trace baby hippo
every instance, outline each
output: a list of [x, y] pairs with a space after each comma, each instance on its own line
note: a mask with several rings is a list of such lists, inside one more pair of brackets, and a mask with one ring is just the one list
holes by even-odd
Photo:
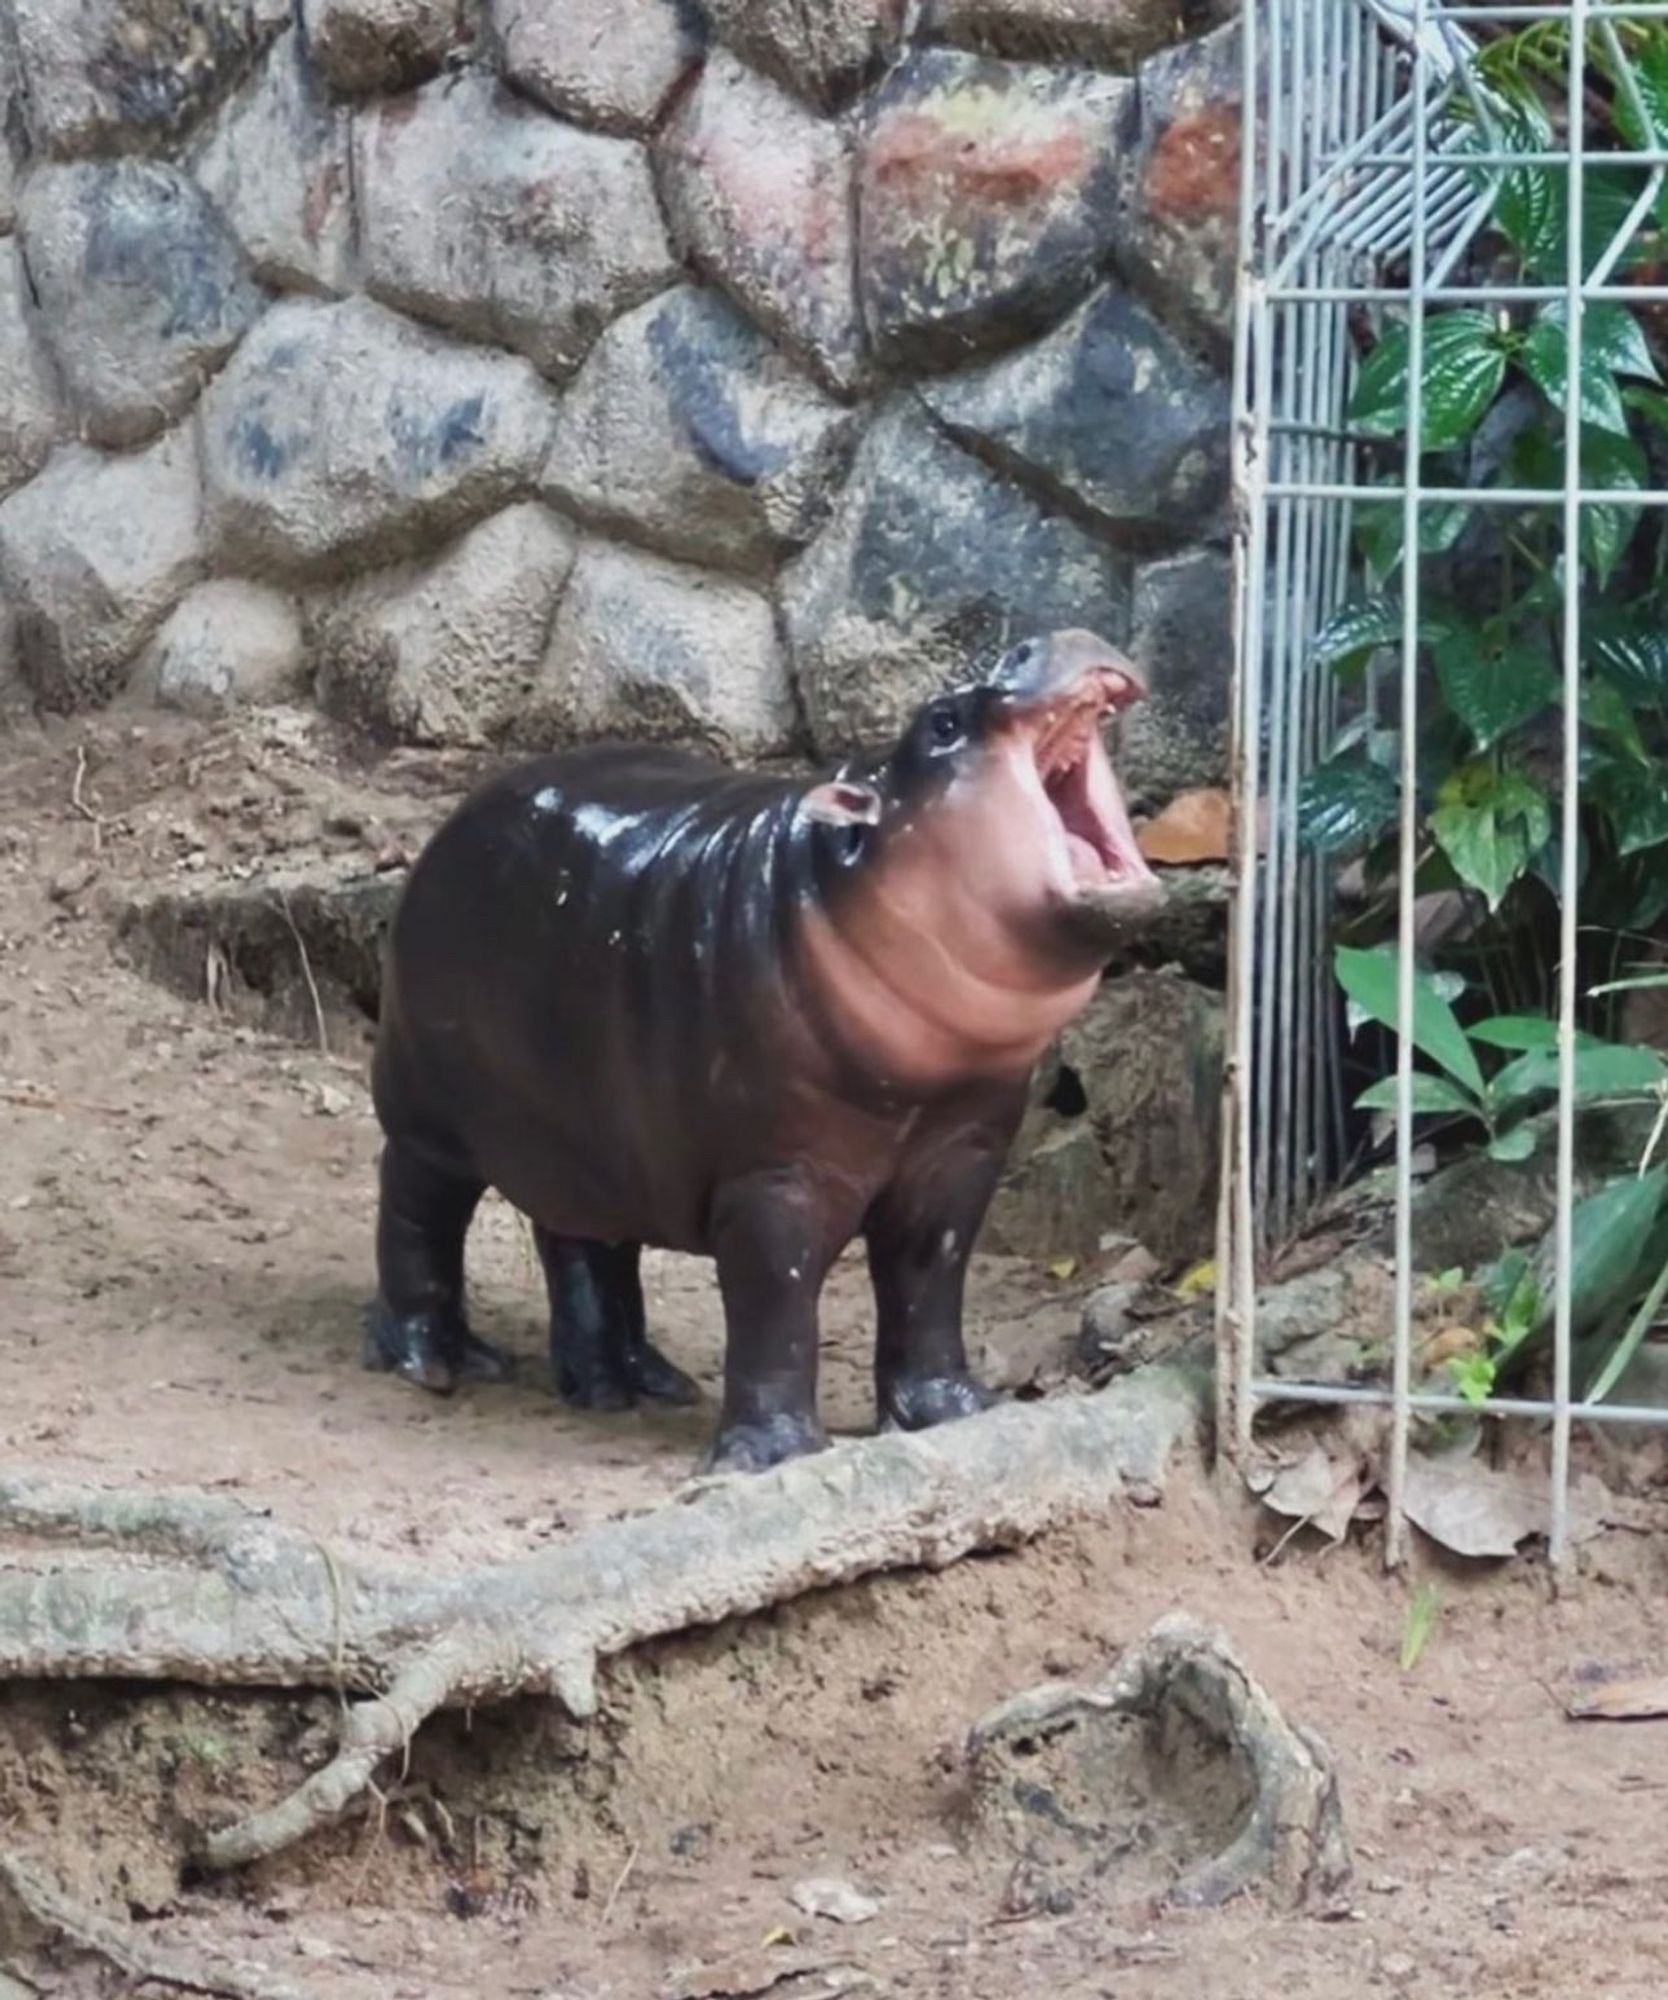
[[384, 1136], [377, 1243], [379, 1293], [367, 1317], [366, 1361], [437, 1392], [507, 1365], [468, 1329], [464, 1301], [464, 1238], [483, 1191], [493, 1187], [531, 1220], [549, 1292], [554, 1382], [570, 1404], [602, 1409], [697, 1399], [695, 1384], [648, 1341], [638, 1266], [644, 1244], [713, 1258], [727, 1323], [723, 1401], [708, 1467], [758, 1470], [826, 1443], [817, 1408], [819, 1291], [842, 1249], [863, 1237], [876, 1301], [876, 1394], [882, 1424], [918, 1429], [982, 1409], [990, 1398], [968, 1372], [961, 1330], [965, 1271], [1041, 1054], [1091, 997], [1118, 925], [1160, 893], [1138, 849], [1101, 737], [1101, 718], [1144, 692], [1133, 664], [1089, 632], [1067, 631], [1017, 644], [990, 672], [927, 701], [887, 755], [816, 782], [737, 772], [669, 748], [605, 746], [546, 756], [489, 781], [454, 811], [417, 859], [393, 923], [372, 1084]]

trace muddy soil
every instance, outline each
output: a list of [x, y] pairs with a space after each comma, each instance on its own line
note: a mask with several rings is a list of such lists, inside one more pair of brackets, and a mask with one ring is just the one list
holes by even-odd
[[[461, 1994], [576, 2000], [859, 1992], [1008, 2000], [1024, 1995], [1333, 2000], [1363, 1989], [1423, 1996], [1655, 1996], [1668, 1943], [1668, 1724], [1572, 1724], [1557, 1693], [1588, 1662], [1661, 1670], [1668, 1540], [1614, 1530], [1582, 1548], [1578, 1574], [1556, 1595], [1535, 1562], [1440, 1576], [1442, 1615], [1413, 1672], [1397, 1660], [1412, 1579], [1386, 1581], [1371, 1543], [1322, 1553], [1297, 1536], [1268, 1564], [1269, 1527], [1184, 1470], [1163, 1502], [933, 1577], [892, 1577], [648, 1648], [606, 1669], [604, 1713], [585, 1729], [532, 1702], [431, 1724], [377, 1810], [232, 1883], [180, 1879], [188, 1830], [288, 1788], [328, 1744], [333, 1701], [106, 1687], [0, 1689], [0, 1830], [79, 1889], [172, 1942], [227, 1953], [325, 2000]], [[577, 1418], [549, 1397], [539, 1290], [525, 1231], [493, 1205], [470, 1245], [477, 1321], [521, 1358], [519, 1380], [440, 1403], [358, 1367], [358, 1313], [367, 1290], [376, 1134], [363, 1083], [366, 1025], [331, 1009], [321, 1050], [244, 1025], [205, 963], [202, 1000], [167, 991], [117, 962], [112, 930], [131, 897], [334, 854], [370, 872], [419, 840], [467, 771], [408, 758], [369, 767], [295, 717], [229, 727], [120, 717], [0, 739], [0, 1466], [104, 1483], [198, 1484], [235, 1492], [334, 1543], [452, 1566], [514, 1554], [677, 1489], [712, 1414]], [[1145, 1877], [1111, 1878], [1102, 1904], [1023, 1913], [956, 1848], [960, 1742], [987, 1705], [1045, 1675], [1100, 1672], [1159, 1615], [1180, 1608], [1222, 1622], [1278, 1698], [1334, 1748], [1358, 1864], [1351, 1909], [1330, 1923], [1246, 1908], [1160, 1915]], [[978, 1270], [970, 1334], [997, 1372], [1022, 1381], [1070, 1338], [1085, 1280], [992, 1260]], [[651, 1259], [650, 1306], [666, 1349], [712, 1388], [721, 1332], [709, 1273], [680, 1260]], [[871, 1422], [862, 1274], [842, 1270], [827, 1311], [826, 1404], [837, 1431]], [[801, 1915], [792, 1885], [832, 1875], [877, 1898], [880, 1912], [859, 1926]], [[80, 1969], [50, 1989], [75, 1996], [119, 1989]]]

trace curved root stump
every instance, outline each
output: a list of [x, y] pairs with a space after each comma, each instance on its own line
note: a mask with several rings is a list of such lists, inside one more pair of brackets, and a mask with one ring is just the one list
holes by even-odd
[[[138, 1984], [157, 1985], [228, 2000], [304, 2000], [295, 1987], [207, 1964], [153, 1946], [133, 1934], [129, 1927], [105, 1918], [73, 1901], [11, 1856], [0, 1854], [0, 1945], [23, 1944], [33, 1934], [41, 1940], [98, 1959]], [[0, 1971], [0, 1993], [9, 1985]]]
[[[437, 1708], [528, 1694], [554, 1695], [579, 1719], [595, 1713], [597, 1662], [648, 1638], [723, 1620], [884, 1569], [944, 1566], [975, 1549], [1014, 1545], [1071, 1516], [1108, 1507], [1129, 1485], [1156, 1486], [1177, 1441], [1199, 1424], [1201, 1385], [1181, 1369], [1150, 1369], [1083, 1398], [1009, 1406], [928, 1433], [869, 1437], [755, 1476], [701, 1480], [655, 1511], [600, 1526], [540, 1555], [452, 1577], [343, 1559], [313, 1540], [220, 1498], [192, 1494], [81, 1493], [34, 1482], [0, 1481], [0, 1676], [170, 1679], [209, 1685], [324, 1687], [371, 1694], [348, 1711], [338, 1755], [287, 1799], [207, 1838], [204, 1859], [227, 1868], [273, 1853], [347, 1811]], [[116, 1545], [113, 1559], [84, 1548], [88, 1540]]]

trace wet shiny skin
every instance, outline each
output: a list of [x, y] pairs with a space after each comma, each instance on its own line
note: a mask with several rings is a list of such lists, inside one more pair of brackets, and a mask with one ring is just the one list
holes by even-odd
[[1090, 634], [1061, 634], [1012, 651], [989, 678], [925, 705], [888, 757], [818, 786], [743, 775], [671, 751], [613, 746], [541, 759], [486, 785], [442, 827], [416, 864], [394, 924], [373, 1083], [386, 1143], [378, 1240], [379, 1296], [368, 1317], [367, 1360], [436, 1389], [502, 1365], [466, 1328], [462, 1242], [479, 1195], [491, 1185], [532, 1219], [551, 1298], [553, 1375], [564, 1397], [590, 1407], [693, 1398], [693, 1385], [649, 1344], [637, 1276], [637, 1245], [665, 1246], [714, 1256], [727, 1316], [725, 1391], [712, 1464], [756, 1468], [823, 1442], [816, 1409], [816, 1303], [827, 1269], [849, 1241], [865, 1238], [875, 1285], [877, 1397], [882, 1420], [913, 1427], [969, 1412], [987, 1399], [967, 1373], [960, 1326], [964, 1270], [1042, 1050], [1092, 993], [1102, 953], [1083, 917], [1084, 885], [1107, 902], [1151, 892], [1094, 725], [1102, 708], [1140, 693], [1134, 669]]

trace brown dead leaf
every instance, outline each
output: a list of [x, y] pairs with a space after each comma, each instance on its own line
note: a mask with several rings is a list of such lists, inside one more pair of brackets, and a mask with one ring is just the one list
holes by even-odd
[[1344, 1539], [1369, 1480], [1358, 1457], [1342, 1462], [1337, 1461], [1317, 1442], [1299, 1459], [1279, 1472], [1261, 1496], [1265, 1505], [1287, 1518], [1308, 1523], [1336, 1543]]
[[[1458, 1555], [1475, 1558], [1504, 1558], [1513, 1555], [1524, 1541], [1550, 1532], [1550, 1489], [1547, 1474], [1537, 1465], [1495, 1468], [1474, 1455], [1453, 1453], [1440, 1457], [1414, 1456], [1408, 1461], [1403, 1500], [1408, 1518], [1427, 1536]], [[1603, 1492], [1597, 1481], [1588, 1476], [1571, 1484], [1568, 1528], [1573, 1539], [1588, 1539], [1603, 1527]]]
[[1229, 860], [1232, 828], [1231, 799], [1220, 787], [1184, 792], [1140, 828], [1137, 837], [1141, 851], [1148, 861], [1181, 866]]
[[1668, 1719], [1668, 1678], [1647, 1677], [1618, 1679], [1578, 1688], [1565, 1699], [1565, 1710], [1570, 1719], [1619, 1720]]

